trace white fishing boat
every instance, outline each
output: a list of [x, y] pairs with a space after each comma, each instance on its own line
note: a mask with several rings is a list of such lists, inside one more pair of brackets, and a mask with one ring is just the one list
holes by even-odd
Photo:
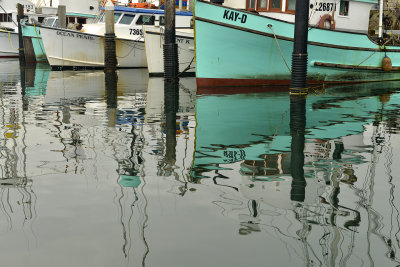
[[28, 17], [36, 16], [35, 11], [35, 6], [33, 2], [26, 0], [8, 0], [6, 1], [0, 1], [0, 57], [18, 57], [19, 51], [18, 39], [17, 16], [17, 7], [16, 7], [18, 3], [22, 4], [24, 8], [24, 12]]
[[[42, 35], [43, 42], [49, 63], [54, 69], [77, 68], [104, 68], [104, 45], [105, 23], [104, 15], [102, 15], [98, 23], [92, 24], [85, 24], [81, 31], [77, 31], [65, 29], [60, 29], [43, 26], [39, 27]], [[164, 10], [115, 6], [114, 14], [115, 22], [116, 48], [117, 59], [119, 68], [124, 68], [147, 67], [143, 33], [143, 26], [160, 26], [165, 25]], [[176, 27], [189, 27], [192, 16], [192, 12], [176, 12]]]
[[[150, 76], [162, 76], [164, 72], [163, 47], [164, 41], [164, 27], [154, 28], [155, 27], [149, 28], [146, 27], [144, 33], [145, 45], [146, 51], [147, 65]], [[194, 29], [176, 29], [176, 42], [178, 45], [178, 52], [179, 68], [180, 76], [195, 76], [194, 45]]]

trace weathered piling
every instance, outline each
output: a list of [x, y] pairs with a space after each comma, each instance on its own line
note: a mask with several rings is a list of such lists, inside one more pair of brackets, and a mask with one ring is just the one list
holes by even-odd
[[295, 25], [294, 40], [294, 44], [292, 58], [292, 70], [290, 92], [293, 94], [303, 94], [307, 93], [307, 72], [308, 56], [307, 52], [308, 30], [309, 8], [310, 0], [305, 0], [303, 1], [296, 1]]
[[104, 8], [105, 10], [105, 25], [104, 48], [104, 72], [111, 72], [115, 71], [117, 67], [116, 48], [115, 28], [114, 25], [114, 6], [111, 1], [107, 1], [107, 2]]
[[292, 177], [291, 192], [291, 200], [301, 202], [303, 202], [305, 198], [305, 194], [306, 182], [304, 175], [304, 148], [305, 138], [306, 116], [306, 95], [290, 95], [290, 130], [292, 139], [291, 148], [291, 173]]
[[165, 3], [165, 42], [163, 46], [164, 62], [164, 76], [165, 80], [172, 80], [176, 78], [179, 72], [178, 55], [178, 46], [175, 39], [176, 38], [175, 23], [175, 0], [166, 0]]
[[64, 5], [59, 5], [58, 8], [57, 12], [59, 23], [59, 27], [65, 29], [67, 28], [67, 24], [66, 11], [66, 6]]
[[19, 60], [21, 65], [24, 65], [25, 63], [25, 58], [23, 40], [22, 31], [21, 20], [25, 18], [24, 13], [24, 9], [23, 5], [18, 3], [17, 6], [17, 18], [18, 28], [19, 46]]

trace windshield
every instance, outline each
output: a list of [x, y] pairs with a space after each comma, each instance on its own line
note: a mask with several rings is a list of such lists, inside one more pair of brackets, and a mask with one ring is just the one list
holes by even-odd
[[124, 16], [120, 19], [119, 24], [121, 24], [130, 25], [132, 22], [135, 16], [135, 15], [128, 14], [124, 14]]
[[43, 23], [44, 26], [47, 26], [52, 27], [54, 23], [55, 19], [56, 18], [46, 18]]
[[[118, 19], [121, 17], [121, 13], [114, 13], [114, 23], [117, 23]], [[105, 14], [103, 13], [100, 18], [99, 21], [101, 23], [105, 23]]]

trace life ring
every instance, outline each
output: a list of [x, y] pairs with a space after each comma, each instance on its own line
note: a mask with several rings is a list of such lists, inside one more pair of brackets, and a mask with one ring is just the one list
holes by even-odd
[[325, 22], [327, 22], [328, 21], [330, 25], [330, 30], [335, 30], [335, 22], [332, 16], [328, 14], [324, 14], [326, 15], [321, 16], [318, 26], [319, 28], [326, 29], [325, 26]]

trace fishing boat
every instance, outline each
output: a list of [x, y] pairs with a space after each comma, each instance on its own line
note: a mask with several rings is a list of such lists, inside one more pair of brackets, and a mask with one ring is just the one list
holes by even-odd
[[[148, 71], [150, 76], [162, 76], [164, 73], [163, 46], [164, 44], [164, 28], [161, 27], [157, 28], [152, 27], [152, 28], [144, 28], [144, 34], [146, 53]], [[179, 68], [180, 76], [195, 76], [194, 45], [194, 33], [193, 29], [176, 29], [176, 42], [178, 46], [178, 56]]]
[[[77, 68], [104, 68], [104, 45], [105, 19], [103, 14], [100, 18], [98, 23], [83, 25], [82, 31], [77, 31], [66, 29], [59, 29], [43, 26], [39, 26], [42, 36], [43, 42], [49, 63], [54, 69]], [[114, 10], [117, 60], [119, 68], [124, 68], [147, 67], [143, 35], [143, 26], [158, 26], [165, 25], [164, 10], [115, 6]], [[192, 16], [192, 12], [176, 12], [176, 27], [189, 27]]]
[[[47, 62], [47, 59], [40, 31], [36, 26], [43, 25], [49, 27], [59, 27], [59, 23], [57, 13], [57, 6], [43, 6], [38, 9], [38, 20], [29, 20], [31, 21], [24, 20], [21, 22], [22, 26], [21, 29], [24, 42], [25, 60], [27, 62]], [[80, 25], [88, 23], [95, 23], [99, 12], [99, 6], [96, 0], [85, 1], [85, 4], [75, 0], [66, 2], [66, 24], [68, 28], [75, 29], [80, 27]]]
[[35, 5], [31, 1], [25, 0], [8, 0], [6, 1], [1, 1], [0, 4], [0, 57], [18, 57], [19, 53], [18, 33], [17, 20], [17, 2], [23, 5], [25, 14], [30, 17], [36, 17], [35, 9]]
[[[197, 0], [195, 14], [196, 78], [198, 87], [253, 85], [289, 85], [291, 74], [291, 61], [293, 49], [294, 35], [295, 0], [273, 0], [269, 1], [255, 0], [249, 0], [233, 7], [228, 7], [201, 0]], [[308, 82], [352, 82], [376, 80], [391, 80], [400, 78], [400, 46], [389, 45], [387, 38], [375, 38], [368, 33], [370, 11], [376, 8], [377, 1], [371, 0], [310, 0], [308, 46]], [[383, 71], [383, 58], [391, 60], [392, 67]]]

